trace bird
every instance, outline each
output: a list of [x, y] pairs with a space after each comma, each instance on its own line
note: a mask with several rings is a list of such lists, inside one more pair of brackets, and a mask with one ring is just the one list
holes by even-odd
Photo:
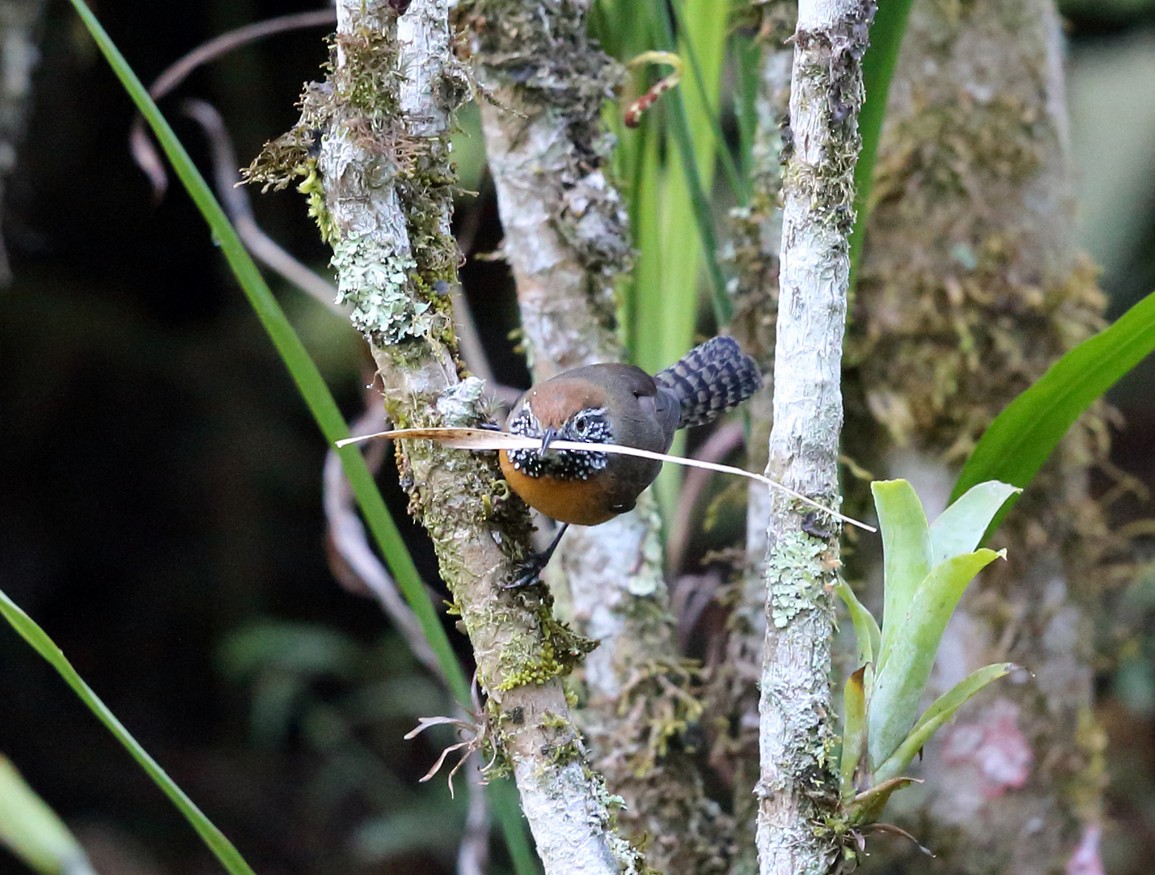
[[640, 494], [655, 480], [662, 466], [659, 461], [611, 453], [550, 449], [554, 440], [625, 445], [659, 453], [668, 452], [677, 429], [706, 424], [743, 402], [763, 385], [759, 365], [729, 336], [715, 336], [696, 347], [671, 366], [652, 376], [637, 366], [619, 363], [601, 363], [570, 369], [529, 388], [512, 407], [506, 421], [507, 432], [540, 440], [540, 447], [499, 450], [500, 468], [511, 489], [527, 504], [562, 524], [550, 547], [528, 560], [515, 586], [534, 580], [551, 556], [569, 524], [596, 526], [634, 508]]

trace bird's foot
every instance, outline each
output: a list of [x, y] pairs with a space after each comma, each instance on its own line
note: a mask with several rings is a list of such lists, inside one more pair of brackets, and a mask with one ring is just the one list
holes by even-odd
[[525, 559], [515, 564], [510, 573], [510, 580], [501, 586], [505, 589], [518, 589], [541, 583], [541, 573], [548, 563], [549, 557], [545, 551], [533, 553]]
[[513, 589], [520, 588], [542, 582], [540, 575], [550, 560], [569, 524], [562, 524], [550, 544], [544, 551], [533, 553], [525, 559], [516, 564], [511, 573], [512, 580], [502, 586], [506, 589]]

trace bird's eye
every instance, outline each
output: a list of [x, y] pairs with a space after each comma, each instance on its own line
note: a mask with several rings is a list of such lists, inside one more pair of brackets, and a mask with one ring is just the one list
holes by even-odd
[[574, 417], [573, 424], [574, 429], [579, 436], [585, 436], [588, 432], [590, 424], [590, 420], [588, 415], [584, 413], [579, 413]]

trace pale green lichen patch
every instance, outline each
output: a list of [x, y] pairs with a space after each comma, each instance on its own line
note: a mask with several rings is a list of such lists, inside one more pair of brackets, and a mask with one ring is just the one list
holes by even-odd
[[385, 254], [375, 252], [376, 244], [356, 234], [350, 233], [334, 241], [332, 263], [338, 277], [337, 303], [347, 303], [352, 306], [351, 321], [356, 328], [368, 336], [393, 345], [407, 339], [425, 337], [433, 331], [433, 324], [424, 316], [431, 305], [426, 301], [413, 300], [409, 292], [410, 275], [417, 267], [411, 256], [399, 253]]
[[799, 531], [784, 533], [779, 539], [767, 563], [766, 580], [770, 596], [770, 618], [776, 628], [785, 628], [798, 614], [813, 608], [823, 592], [823, 582], [817, 570], [822, 567], [822, 558], [828, 548], [825, 542]]
[[[630, 595], [640, 599], [651, 598], [662, 592], [665, 586], [665, 581], [662, 570], [663, 547], [660, 538], [645, 538], [642, 542], [643, 554], [636, 573], [630, 576], [627, 581], [627, 588]], [[652, 502], [647, 502], [643, 512], [651, 515], [651, 524], [657, 526], [656, 508]]]
[[485, 388], [485, 382], [479, 378], [470, 376], [452, 386], [439, 397], [436, 403], [436, 409], [446, 427], [468, 427], [476, 424]]

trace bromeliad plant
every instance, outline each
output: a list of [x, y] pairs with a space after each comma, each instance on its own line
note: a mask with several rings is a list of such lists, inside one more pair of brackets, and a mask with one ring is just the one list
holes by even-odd
[[882, 628], [844, 582], [838, 592], [850, 611], [857, 644], [857, 667], [844, 689], [843, 742], [840, 763], [840, 796], [846, 827], [852, 830], [876, 822], [892, 792], [914, 781], [902, 773], [935, 731], [955, 715], [961, 706], [984, 687], [1015, 669], [1012, 663], [997, 663], [980, 668], [937, 699], [919, 717], [918, 710], [944, 630], [967, 585], [984, 568], [1006, 552], [977, 547], [999, 509], [1019, 489], [994, 480], [974, 486], [929, 525], [919, 498], [906, 480], [874, 482], [872, 486], [884, 547], [884, 611]]

